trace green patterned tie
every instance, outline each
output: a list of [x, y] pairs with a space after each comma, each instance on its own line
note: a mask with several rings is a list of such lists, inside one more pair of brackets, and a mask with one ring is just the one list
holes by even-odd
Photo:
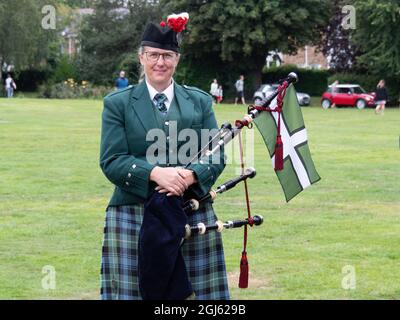
[[164, 115], [166, 115], [168, 110], [165, 104], [165, 102], [167, 99], [166, 95], [162, 93], [160, 94], [156, 94], [154, 98], [155, 104], [159, 111]]

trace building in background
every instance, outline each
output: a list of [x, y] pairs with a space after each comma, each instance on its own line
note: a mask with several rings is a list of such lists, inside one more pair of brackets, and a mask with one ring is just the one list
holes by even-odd
[[296, 65], [301, 68], [318, 69], [329, 69], [329, 59], [322, 54], [322, 52], [317, 51], [316, 47], [310, 46], [306, 46], [303, 48], [299, 48], [299, 49], [296, 55], [290, 55], [284, 54], [282, 58], [282, 64], [292, 64]]
[[[61, 54], [65, 54], [71, 57], [80, 52], [80, 48], [79, 33], [79, 27], [81, 23], [84, 16], [91, 15], [95, 14], [95, 9], [89, 8], [81, 8], [74, 10], [73, 16], [71, 24], [67, 27], [61, 32], [62, 39], [61, 48]], [[125, 17], [129, 13], [129, 9], [122, 7], [111, 10], [109, 11], [110, 17], [117, 19], [121, 19]]]
[[80, 49], [79, 39], [78, 34], [79, 36], [79, 27], [82, 20], [84, 16], [94, 14], [94, 9], [88, 8], [83, 8], [81, 9], [77, 9], [74, 11], [73, 18], [71, 24], [62, 31], [61, 34], [62, 39], [60, 47], [61, 54], [70, 56], [71, 57], [78, 53]]

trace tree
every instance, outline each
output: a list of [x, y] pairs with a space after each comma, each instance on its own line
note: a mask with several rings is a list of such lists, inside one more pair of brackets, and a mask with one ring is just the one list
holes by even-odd
[[95, 14], [86, 18], [83, 23], [81, 31], [81, 40], [82, 50], [79, 59], [80, 60], [79, 67], [85, 80], [89, 80], [99, 84], [109, 84], [121, 68], [128, 68], [128, 76], [132, 79], [138, 79], [138, 69], [137, 50], [144, 27], [148, 21], [151, 21], [160, 17], [159, 9], [157, 1], [138, 0], [99, 0], [95, 6]]
[[400, 76], [400, 3], [396, 0], [389, 0], [383, 1], [373, 0], [363, 1], [357, 0], [355, 2], [357, 17], [357, 27], [354, 31], [354, 41], [358, 49], [363, 53], [356, 59], [359, 66], [375, 74], [392, 75]]
[[42, 28], [42, 23], [43, 15], [41, 10], [44, 5], [54, 3], [50, 0], [21, 0], [17, 1], [2, 1], [0, 4], [0, 80], [2, 77], [3, 65], [14, 65], [20, 70], [35, 65], [40, 64], [46, 57], [49, 53], [49, 43], [54, 40], [55, 34], [55, 30], [46, 30]]
[[90, 8], [94, 6], [96, 2], [96, 0], [58, 0], [59, 3], [64, 4], [71, 7], [76, 8]]
[[252, 75], [255, 85], [261, 84], [262, 69], [265, 64], [266, 56], [269, 51], [277, 50], [286, 53], [295, 53], [299, 47], [319, 41], [321, 31], [326, 25], [332, 9], [331, 1], [325, 0], [205, 0], [161, 0], [162, 7], [165, 7], [165, 14], [173, 12], [187, 11], [190, 15], [189, 30], [185, 46], [185, 58], [193, 61], [206, 63], [215, 60], [217, 56], [225, 70], [229, 68], [241, 69], [243, 73]]
[[351, 41], [351, 29], [345, 29], [342, 24], [345, 15], [342, 11], [343, 7], [349, 4], [349, 0], [334, 0], [333, 2], [334, 10], [332, 18], [331, 18], [327, 27], [324, 31], [320, 46], [322, 53], [330, 58], [329, 65], [331, 69], [339, 72], [348, 70], [354, 66], [356, 51], [354, 46]]

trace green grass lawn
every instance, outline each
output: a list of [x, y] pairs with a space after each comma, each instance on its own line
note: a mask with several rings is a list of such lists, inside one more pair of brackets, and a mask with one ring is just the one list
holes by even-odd
[[[249, 289], [237, 289], [243, 234], [242, 230], [228, 230], [223, 235], [232, 299], [400, 299], [400, 151], [399, 147], [400, 121], [399, 109], [387, 109], [385, 116], [376, 116], [372, 110], [343, 109], [325, 110], [315, 106], [303, 109], [313, 159], [322, 180], [303, 192], [287, 205], [259, 134], [255, 131], [254, 164], [257, 170], [257, 177], [249, 182], [253, 213], [264, 215], [265, 221], [262, 226], [250, 230], [248, 252], [250, 271]], [[105, 208], [113, 189], [99, 169], [98, 160], [102, 102], [90, 100], [72, 100], [0, 99], [0, 299], [98, 299], [100, 260]], [[216, 199], [215, 208], [221, 220], [246, 217], [246, 212], [242, 185]], [[215, 109], [219, 123], [240, 119], [245, 112], [244, 106], [218, 105]], [[56, 290], [42, 289], [43, 266], [52, 265], [56, 271]], [[355, 270], [355, 289], [345, 290], [342, 286], [344, 266], [352, 266]], [[222, 182], [236, 175], [237, 165], [228, 165], [218, 182]]]

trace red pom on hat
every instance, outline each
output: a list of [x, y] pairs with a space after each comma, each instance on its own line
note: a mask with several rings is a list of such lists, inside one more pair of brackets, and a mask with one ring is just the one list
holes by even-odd
[[160, 24], [161, 27], [166, 27], [166, 23], [163, 21], [161, 21]]
[[178, 14], [173, 14], [167, 17], [168, 26], [177, 33], [179, 33], [186, 29], [186, 25], [189, 19], [189, 14], [185, 12], [184, 13]]

